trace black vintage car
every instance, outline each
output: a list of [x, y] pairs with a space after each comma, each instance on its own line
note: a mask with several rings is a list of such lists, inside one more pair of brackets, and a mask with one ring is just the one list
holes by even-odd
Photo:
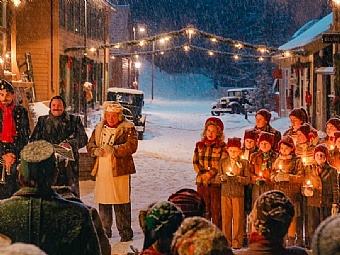
[[138, 139], [142, 140], [145, 129], [145, 124], [146, 116], [142, 114], [142, 110], [144, 103], [144, 95], [143, 91], [134, 89], [120, 88], [112, 87], [107, 89], [107, 101], [114, 101], [118, 102], [125, 108], [123, 113], [127, 119], [133, 122], [138, 133]]
[[243, 114], [250, 112], [255, 111], [255, 104], [253, 98], [254, 98], [255, 88], [238, 88], [236, 89], [230, 89], [227, 91], [227, 95], [222, 97], [212, 104], [211, 114], [214, 116], [218, 116], [222, 113]]

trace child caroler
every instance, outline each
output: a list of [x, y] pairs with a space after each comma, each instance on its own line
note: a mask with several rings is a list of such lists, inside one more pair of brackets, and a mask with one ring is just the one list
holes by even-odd
[[300, 157], [296, 156], [295, 152], [295, 148], [294, 141], [290, 136], [284, 136], [282, 140], [279, 143], [279, 157], [276, 159], [272, 169], [271, 179], [274, 183], [274, 189], [279, 190], [285, 193], [289, 198], [293, 204], [295, 211], [295, 215], [288, 230], [288, 245], [291, 246], [297, 244], [302, 246], [303, 230], [303, 221], [301, 213], [301, 200], [302, 202], [301, 186], [303, 179], [304, 170], [302, 161]]
[[221, 179], [221, 198], [222, 220], [222, 231], [226, 237], [229, 246], [235, 249], [239, 249], [243, 246], [244, 226], [244, 185], [247, 185], [250, 181], [248, 169], [248, 161], [240, 157], [242, 152], [241, 147], [241, 138], [234, 137], [228, 139], [226, 147], [229, 157], [220, 160], [219, 167], [219, 172]]

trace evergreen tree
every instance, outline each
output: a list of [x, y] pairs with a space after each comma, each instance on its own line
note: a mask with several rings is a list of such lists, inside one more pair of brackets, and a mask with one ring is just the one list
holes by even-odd
[[264, 108], [269, 110], [269, 111], [273, 110], [273, 97], [274, 95], [272, 89], [272, 80], [271, 76], [266, 68], [263, 66], [264, 67], [260, 67], [259, 73], [257, 76], [256, 85], [255, 96], [255, 100], [257, 109], [261, 109]]

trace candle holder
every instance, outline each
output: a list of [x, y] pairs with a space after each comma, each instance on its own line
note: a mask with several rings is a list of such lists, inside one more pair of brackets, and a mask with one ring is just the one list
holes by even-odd
[[305, 184], [306, 185], [301, 186], [303, 187], [303, 191], [304, 195], [308, 197], [309, 196], [313, 196], [313, 185], [310, 180], [307, 180]]
[[258, 177], [256, 178], [255, 183], [256, 185], [261, 186], [265, 184], [265, 179], [263, 177], [262, 172], [260, 172]]
[[235, 176], [235, 173], [233, 172], [231, 167], [229, 167], [229, 171], [226, 171], [226, 175], [232, 177], [230, 176]]

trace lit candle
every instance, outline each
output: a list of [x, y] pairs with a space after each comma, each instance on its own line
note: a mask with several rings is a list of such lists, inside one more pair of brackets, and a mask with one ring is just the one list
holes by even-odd
[[306, 183], [309, 187], [311, 185], [311, 181], [309, 180], [307, 180]]
[[233, 168], [229, 167], [229, 172], [232, 173], [232, 169]]
[[307, 158], [303, 157], [302, 158], [303, 165], [307, 164], [306, 163], [306, 159]]
[[259, 173], [259, 177], [262, 178], [262, 174], [263, 175], [261, 171]]
[[279, 170], [282, 170], [282, 165], [280, 163], [279, 168]]
[[334, 145], [330, 145], [330, 150], [334, 150]]
[[310, 180], [307, 180], [306, 183], [306, 187], [311, 188], [313, 187], [313, 185]]
[[244, 155], [241, 155], [241, 159], [244, 159], [245, 158]]

